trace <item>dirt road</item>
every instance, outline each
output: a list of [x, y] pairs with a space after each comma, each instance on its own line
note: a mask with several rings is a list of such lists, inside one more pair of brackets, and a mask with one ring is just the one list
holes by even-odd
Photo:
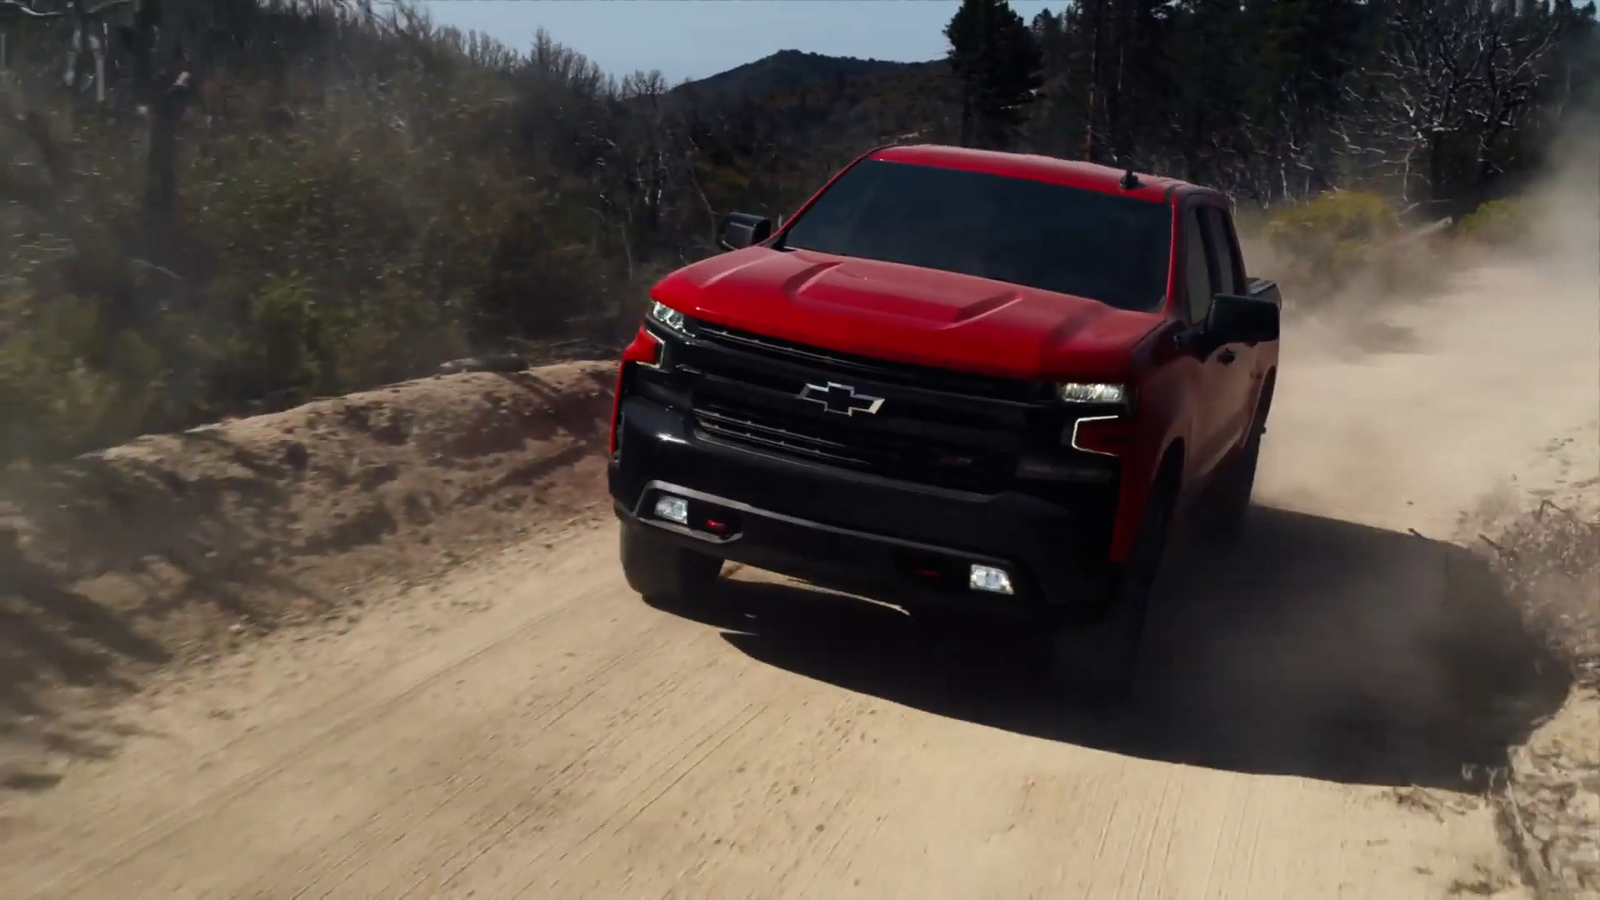
[[1491, 812], [1462, 783], [1559, 702], [1561, 686], [1485, 676], [1485, 670], [1530, 671], [1529, 653], [1468, 556], [1443, 543], [1496, 490], [1564, 490], [1600, 471], [1600, 375], [1593, 285], [1531, 282], [1527, 271], [1475, 272], [1440, 304], [1397, 309], [1381, 329], [1302, 322], [1290, 333], [1253, 532], [1235, 556], [1189, 559], [1155, 636], [1143, 700], [1118, 718], [1095, 720], [1034, 695], [1004, 644], [928, 635], [896, 611], [824, 595], [743, 570], [725, 602], [678, 610], [650, 609], [627, 591], [615, 564], [615, 529], [599, 509], [580, 534], [554, 546], [526, 545], [332, 627], [288, 630], [134, 698], [124, 718], [141, 726], [112, 760], [79, 764], [54, 790], [15, 798], [0, 814], [0, 897], [368, 897], [1249, 898], [1521, 896], [1497, 842]]

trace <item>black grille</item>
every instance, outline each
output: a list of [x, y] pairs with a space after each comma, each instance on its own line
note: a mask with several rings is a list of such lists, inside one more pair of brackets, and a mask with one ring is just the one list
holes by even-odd
[[[670, 341], [668, 377], [693, 413], [700, 437], [752, 450], [919, 484], [980, 493], [997, 493], [1013, 486], [1017, 455], [1036, 438], [1059, 448], [1059, 414], [1047, 403], [1028, 402], [1037, 392], [1032, 383], [861, 359], [783, 341], [749, 335], [701, 322], [691, 322], [691, 339]], [[857, 394], [883, 400], [876, 412], [847, 415], [802, 398], [808, 386], [824, 387], [830, 383], [850, 385]]]
[[693, 414], [702, 436], [856, 471], [934, 486], [985, 493], [999, 491], [1009, 482], [1015, 458], [1010, 454], [948, 444], [941, 445], [909, 438], [904, 434], [868, 430], [841, 416], [838, 424], [813, 416], [790, 414], [751, 405], [697, 404]]

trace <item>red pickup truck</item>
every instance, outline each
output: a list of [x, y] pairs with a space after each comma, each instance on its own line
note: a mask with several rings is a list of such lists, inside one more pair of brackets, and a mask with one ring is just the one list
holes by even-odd
[[1054, 679], [1082, 695], [1115, 700], [1130, 686], [1151, 588], [1174, 522], [1203, 511], [1209, 533], [1231, 534], [1246, 514], [1276, 376], [1281, 298], [1276, 284], [1247, 276], [1225, 195], [1205, 187], [1080, 162], [941, 146], [893, 146], [870, 151], [840, 172], [780, 227], [759, 216], [732, 214], [723, 223], [723, 253], [673, 272], [656, 285], [641, 329], [623, 354], [611, 434], [609, 486], [621, 524], [621, 564], [630, 586], [647, 597], [679, 602], [709, 589], [727, 559], [898, 604], [914, 616], [965, 611], [1016, 616], [1041, 638]]

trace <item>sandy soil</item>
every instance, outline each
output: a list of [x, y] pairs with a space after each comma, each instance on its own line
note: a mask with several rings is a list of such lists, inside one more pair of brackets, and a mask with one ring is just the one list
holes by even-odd
[[[8, 617], [33, 622], [70, 584], [81, 609], [112, 610], [133, 636], [91, 654], [95, 623], [85, 621], [73, 649], [125, 675], [128, 686], [82, 731], [116, 742], [115, 754], [75, 746], [49, 698], [74, 679], [11, 646], [6, 665], [31, 677], [9, 702], [17, 734], [58, 738], [13, 774], [0, 816], [0, 897], [385, 897], [1248, 898], [1529, 896], [1502, 844], [1484, 778], [1569, 698], [1569, 686], [1528, 634], [1481, 558], [1454, 543], [1541, 495], [1564, 496], [1600, 474], [1600, 356], [1595, 282], [1515, 268], [1467, 271], [1442, 299], [1388, 309], [1376, 341], [1371, 321], [1298, 320], [1290, 330], [1255, 518], [1243, 547], [1227, 555], [1188, 554], [1163, 605], [1140, 702], [1123, 714], [1095, 719], [1038, 696], [1001, 637], [932, 634], [896, 611], [740, 570], [725, 597], [676, 610], [650, 609], [623, 586], [593, 454], [604, 409], [604, 371], [572, 368], [510, 380], [464, 375], [215, 430], [246, 457], [208, 456], [218, 502], [201, 524], [123, 523], [114, 534], [147, 541], [115, 561], [80, 535], [112, 540], [104, 524], [65, 525], [23, 505], [14, 556], [42, 569], [32, 608], [13, 598]], [[155, 611], [175, 580], [133, 594], [125, 558], [172, 534], [211, 533], [209, 549], [241, 568], [201, 581], [202, 600]], [[340, 544], [284, 535], [345, 533], [324, 512], [355, 501], [380, 504], [392, 523]], [[477, 448], [438, 449], [473, 409], [508, 427]], [[264, 571], [301, 579], [227, 604], [212, 586], [249, 584]], [[118, 472], [174, 449], [173, 438], [106, 455]], [[249, 504], [251, 459], [275, 461], [259, 481], [300, 487]], [[213, 532], [248, 507], [266, 516], [230, 546]], [[494, 509], [486, 485], [521, 494], [525, 509]], [[570, 533], [519, 539], [514, 529], [552, 520]], [[408, 521], [409, 496], [434, 496], [433, 517]], [[365, 426], [316, 429], [364, 407]], [[95, 563], [50, 558], [61, 546], [82, 547]], [[309, 456], [280, 443], [292, 424]], [[447, 454], [482, 460], [479, 468], [441, 464]]]

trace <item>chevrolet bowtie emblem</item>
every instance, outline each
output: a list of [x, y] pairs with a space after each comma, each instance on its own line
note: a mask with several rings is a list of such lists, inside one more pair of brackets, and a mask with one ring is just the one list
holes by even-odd
[[877, 414], [885, 399], [858, 393], [853, 386], [829, 382], [825, 384], [807, 384], [798, 395], [800, 399], [821, 405], [825, 411], [851, 417], [857, 413]]

